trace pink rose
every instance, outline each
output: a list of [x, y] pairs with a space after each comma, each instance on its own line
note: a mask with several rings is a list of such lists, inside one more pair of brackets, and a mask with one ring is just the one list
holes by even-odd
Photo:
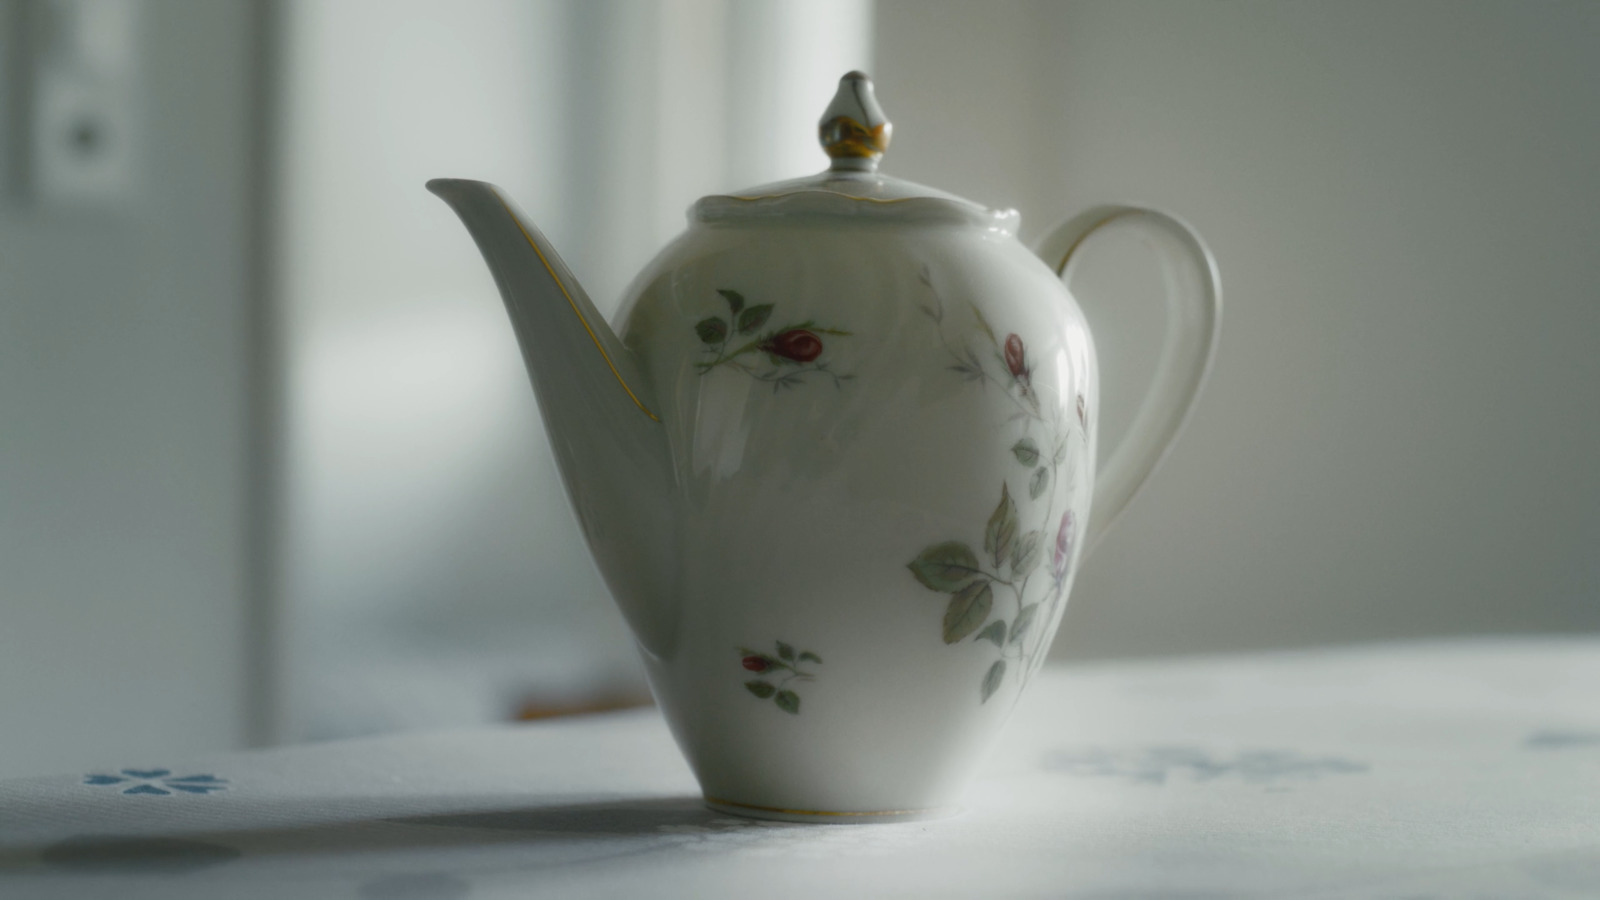
[[1024, 379], [1027, 375], [1024, 346], [1020, 337], [1014, 333], [1007, 336], [1004, 346], [1004, 358], [1009, 371], [1015, 378]]
[[1052, 569], [1054, 576], [1058, 581], [1064, 578], [1071, 558], [1075, 537], [1075, 517], [1072, 511], [1068, 510], [1062, 517], [1055, 544]]

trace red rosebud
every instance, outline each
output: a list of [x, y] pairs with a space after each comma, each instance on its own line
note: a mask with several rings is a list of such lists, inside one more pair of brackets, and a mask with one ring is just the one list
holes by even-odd
[[1059, 580], [1064, 577], [1070, 559], [1075, 538], [1075, 518], [1073, 512], [1069, 510], [1062, 517], [1055, 545], [1052, 569], [1055, 577]]
[[1024, 346], [1020, 337], [1013, 333], [1006, 338], [1004, 349], [1005, 361], [1010, 372], [1015, 377], [1023, 380], [1027, 375]]
[[808, 330], [796, 328], [783, 332], [760, 344], [760, 350], [800, 363], [806, 363], [815, 360], [823, 350], [823, 343], [817, 335]]
[[771, 664], [766, 658], [757, 655], [745, 656], [741, 661], [742, 666], [746, 669], [753, 672], [763, 672], [770, 668]]

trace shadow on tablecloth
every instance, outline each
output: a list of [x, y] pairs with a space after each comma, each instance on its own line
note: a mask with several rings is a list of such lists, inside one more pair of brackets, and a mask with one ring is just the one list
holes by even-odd
[[[595, 862], [670, 850], [711, 838], [776, 837], [776, 832], [816, 830], [817, 826], [738, 819], [706, 809], [698, 796], [635, 798], [484, 809], [481, 797], [437, 804], [446, 811], [397, 817], [388, 815], [266, 828], [194, 828], [168, 834], [86, 834], [42, 846], [0, 848], [0, 875], [25, 871], [109, 875], [175, 875], [208, 869], [243, 859], [350, 856], [442, 850], [467, 851], [521, 845], [520, 863], [538, 868]], [[388, 896], [456, 897], [442, 881], [437, 890], [418, 892], [390, 883]], [[299, 817], [311, 819], [326, 812], [307, 802]], [[294, 818], [294, 809], [274, 809], [274, 818]], [[339, 805], [349, 807], [360, 803], [344, 797]]]

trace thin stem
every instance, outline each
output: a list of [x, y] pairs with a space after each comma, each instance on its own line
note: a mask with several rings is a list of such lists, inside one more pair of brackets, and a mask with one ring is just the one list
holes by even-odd
[[721, 365], [729, 363], [741, 356], [759, 349], [761, 343], [760, 339], [748, 342], [730, 353], [726, 352], [727, 341], [725, 338], [723, 342], [718, 348], [716, 358], [709, 362], [696, 363], [697, 367], [702, 374]]
[[1018, 589], [1013, 581], [1001, 577], [996, 573], [991, 573], [980, 568], [975, 570], [972, 570], [994, 582], [1002, 584], [1012, 588], [1014, 591]]
[[[937, 314], [932, 316], [937, 324], [936, 332], [942, 347], [945, 351], [963, 371], [968, 371], [975, 363], [977, 368], [976, 377], [985, 386], [991, 383], [997, 383], [977, 357], [964, 358], [950, 345], [943, 330], [943, 313], [942, 298], [929, 282], [924, 280], [933, 296]], [[1026, 405], [1006, 387], [1000, 387], [1002, 394], [1025, 415], [1030, 418], [1041, 422], [1045, 421], [1038, 411]], [[999, 348], [996, 344], [995, 349], [999, 354]]]
[[743, 656], [750, 657], [759, 657], [767, 662], [769, 669], [755, 674], [764, 675], [770, 674], [770, 669], [777, 668], [788, 670], [790, 673], [780, 685], [796, 678], [809, 681], [815, 679], [815, 674], [798, 668], [798, 663], [791, 663], [784, 660], [779, 655], [756, 651], [746, 647], [737, 647], [738, 652]]
[[[1024, 577], [1022, 585], [1014, 589], [1017, 606], [1017, 616], [1013, 618], [1011, 628], [1016, 628], [1016, 623], [1020, 617], [1024, 602], [1029, 575]], [[1001, 651], [1002, 657], [1020, 661], [1022, 657], [1022, 649], [1019, 641], [1014, 653], [1008, 652], [1013, 644], [1006, 634]]]
[[818, 373], [826, 375], [832, 379], [837, 387], [842, 385], [843, 379], [822, 364], [800, 365], [788, 371], [780, 369], [770, 373], [762, 373], [743, 363], [732, 362], [730, 357], [729, 364], [756, 380], [776, 384], [788, 384], [803, 380], [803, 376], [809, 373]]

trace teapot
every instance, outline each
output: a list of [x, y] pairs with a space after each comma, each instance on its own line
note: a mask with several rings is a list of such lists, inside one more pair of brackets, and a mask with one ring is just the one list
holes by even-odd
[[[426, 184], [459, 214], [492, 271], [510, 317], [572, 506], [603, 577], [636, 640], [654, 696], [713, 810], [750, 817], [819, 822], [910, 820], [952, 813], [1020, 694], [1045, 659], [1080, 560], [1158, 462], [1190, 410], [1213, 356], [1221, 305], [1216, 265], [1198, 234], [1171, 215], [1137, 206], [1099, 205], [1055, 227], [1031, 253], [1016, 237], [1020, 216], [877, 172], [892, 131], [865, 74], [846, 73], [818, 129], [831, 167], [816, 175], [698, 200], [688, 211], [689, 226], [635, 280], [610, 327], [547, 239], [495, 186], [444, 178]], [[1097, 366], [1091, 332], [1064, 282], [1088, 236], [1116, 221], [1139, 228], [1155, 249], [1167, 276], [1169, 328], [1152, 387], [1106, 469], [1096, 476]]]

